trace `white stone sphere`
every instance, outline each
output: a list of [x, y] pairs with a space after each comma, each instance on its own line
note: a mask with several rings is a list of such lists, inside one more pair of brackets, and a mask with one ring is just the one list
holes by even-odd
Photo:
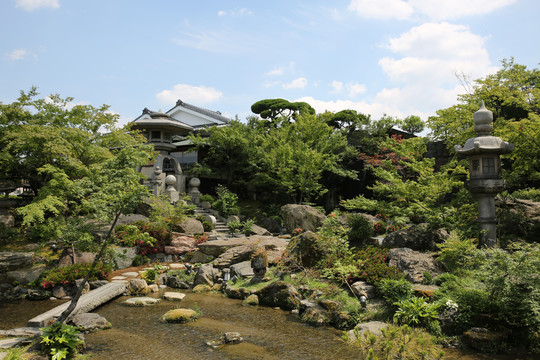
[[166, 185], [170, 186], [171, 185], [175, 185], [176, 183], [176, 178], [175, 176], [171, 174], [166, 176], [165, 181]]

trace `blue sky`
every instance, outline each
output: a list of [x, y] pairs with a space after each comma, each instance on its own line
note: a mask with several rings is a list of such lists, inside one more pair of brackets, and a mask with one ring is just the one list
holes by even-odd
[[177, 99], [243, 119], [250, 114], [250, 105], [259, 100], [278, 97], [309, 102], [318, 112], [354, 109], [377, 118], [384, 114], [400, 117], [418, 115], [425, 119], [436, 111], [457, 103], [456, 95], [465, 92], [454, 74], [462, 73], [474, 79], [496, 72], [502, 59], [513, 57], [517, 63], [536, 69], [540, 61], [540, 27], [538, 20], [540, 0], [285, 0], [265, 1], [83, 0], [1, 0], [0, 5], [0, 102], [11, 103], [17, 98], [20, 90], [27, 90], [35, 84], [43, 96], [54, 93], [75, 98], [74, 103], [99, 105], [108, 103], [124, 124], [136, 118], [145, 107], [164, 111], [174, 106]]

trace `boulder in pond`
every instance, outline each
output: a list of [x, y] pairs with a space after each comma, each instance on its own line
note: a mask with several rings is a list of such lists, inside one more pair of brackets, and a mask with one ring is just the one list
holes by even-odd
[[128, 294], [143, 294], [147, 292], [148, 285], [145, 280], [141, 279], [130, 279], [128, 283], [127, 290]]
[[124, 305], [137, 307], [144, 306], [149, 306], [157, 304], [160, 300], [160, 299], [149, 297], [136, 297], [128, 299], [122, 303], [124, 304]]
[[253, 294], [251, 294], [243, 301], [243, 305], [248, 305], [255, 306], [259, 304], [259, 300], [257, 295]]
[[163, 296], [164, 299], [167, 300], [176, 301], [180, 301], [184, 299], [186, 295], [187, 294], [176, 292], [165, 292]]
[[197, 271], [194, 281], [194, 285], [204, 284], [209, 286], [213, 286], [214, 284], [221, 275], [221, 270], [214, 268], [212, 264], [203, 264]]
[[95, 313], [82, 313], [74, 316], [71, 320], [74, 326], [78, 326], [81, 331], [86, 332], [93, 332], [99, 330], [108, 329], [112, 327], [111, 323], [107, 319], [100, 315]]
[[243, 338], [240, 333], [236, 332], [227, 332], [223, 334], [221, 338], [224, 344], [237, 344], [243, 342]]
[[298, 307], [301, 301], [301, 296], [293, 285], [282, 281], [276, 281], [256, 291], [255, 294], [259, 297], [259, 301], [261, 305], [276, 307], [276, 306], [286, 310], [291, 310]]
[[184, 323], [196, 320], [198, 316], [197, 312], [195, 310], [191, 309], [177, 308], [179, 309], [174, 309], [169, 311], [162, 316], [161, 319], [166, 322], [171, 323]]

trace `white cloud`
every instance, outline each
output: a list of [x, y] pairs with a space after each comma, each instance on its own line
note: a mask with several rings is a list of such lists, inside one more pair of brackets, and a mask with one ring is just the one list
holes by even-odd
[[278, 67], [280, 68], [276, 68], [264, 74], [267, 76], [276, 76], [283, 75], [285, 71], [286, 70], [282, 67]]
[[156, 97], [161, 104], [173, 104], [179, 99], [186, 102], [192, 103], [196, 105], [208, 103], [218, 100], [222, 96], [222, 92], [210, 87], [202, 86], [196, 86], [185, 84], [178, 84], [173, 86], [173, 90], [164, 90], [157, 94]]
[[425, 85], [438, 86], [448, 82], [455, 82], [455, 72], [470, 74], [474, 77], [478, 77], [496, 71], [496, 67], [492, 66], [485, 45], [485, 39], [478, 35], [471, 33], [467, 26], [444, 23], [426, 23], [415, 27], [395, 38], [390, 39], [386, 47], [392, 51], [404, 57], [398, 58], [386, 57], [379, 60], [379, 64], [391, 80]]
[[334, 80], [335, 81], [332, 81], [331, 85], [333, 89], [333, 92], [339, 93], [343, 91], [344, 86], [343, 82]]
[[422, 14], [432, 20], [441, 20], [454, 19], [465, 16], [478, 15], [486, 14], [510, 5], [518, 0], [351, 0], [348, 9], [349, 11], [356, 12], [358, 16], [365, 18], [384, 19], [398, 19], [402, 20], [409, 19], [414, 15]]
[[350, 97], [354, 97], [359, 94], [362, 94], [366, 92], [366, 87], [364, 84], [354, 83], [348, 83], [346, 86], [348, 93]]
[[20, 7], [27, 11], [32, 11], [43, 7], [58, 8], [60, 7], [59, 0], [16, 0], [16, 7]]
[[348, 9], [355, 12], [360, 16], [364, 18], [386, 19], [390, 19], [394, 18], [399, 19], [408, 19], [413, 14], [414, 10], [412, 6], [407, 1], [399, 0], [351, 0]]
[[30, 57], [37, 58], [37, 55], [31, 52], [24, 49], [15, 49], [6, 55], [12, 60], [23, 60], [26, 58]]
[[285, 89], [302, 89], [306, 87], [308, 83], [308, 81], [306, 78], [302, 77], [301, 77], [294, 80], [290, 83], [284, 84], [281, 86]]
[[454, 19], [465, 16], [478, 15], [486, 14], [499, 9], [510, 5], [516, 2], [517, 0], [443, 0], [409, 0], [409, 2], [417, 11], [426, 15], [433, 20], [439, 20]]
[[350, 83], [344, 84], [343, 82], [334, 80], [331, 84], [332, 88], [333, 88], [332, 92], [335, 93], [342, 93], [345, 89], [347, 92], [349, 97], [353, 98], [357, 96], [359, 94], [365, 93], [366, 91], [366, 86], [363, 84], [348, 82]]
[[239, 8], [241, 9], [228, 10], [230, 11], [220, 10], [218, 12], [218, 16], [222, 17], [223, 16], [240, 16], [249, 15], [247, 16], [254, 14], [249, 9], [245, 8]]

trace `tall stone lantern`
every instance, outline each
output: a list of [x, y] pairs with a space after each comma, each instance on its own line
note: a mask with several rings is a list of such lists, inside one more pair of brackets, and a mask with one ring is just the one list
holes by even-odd
[[455, 150], [459, 156], [468, 158], [469, 164], [470, 179], [466, 184], [467, 188], [475, 197], [478, 201], [478, 217], [477, 221], [482, 231], [480, 242], [481, 247], [492, 247], [496, 245], [496, 230], [495, 195], [505, 189], [505, 182], [500, 176], [500, 154], [510, 153], [514, 150], [514, 145], [507, 142], [503, 141], [498, 137], [490, 135], [493, 130], [493, 113], [486, 108], [483, 101], [480, 109], [474, 113], [474, 129], [478, 134], [478, 136], [467, 140], [464, 146], [456, 145]]

